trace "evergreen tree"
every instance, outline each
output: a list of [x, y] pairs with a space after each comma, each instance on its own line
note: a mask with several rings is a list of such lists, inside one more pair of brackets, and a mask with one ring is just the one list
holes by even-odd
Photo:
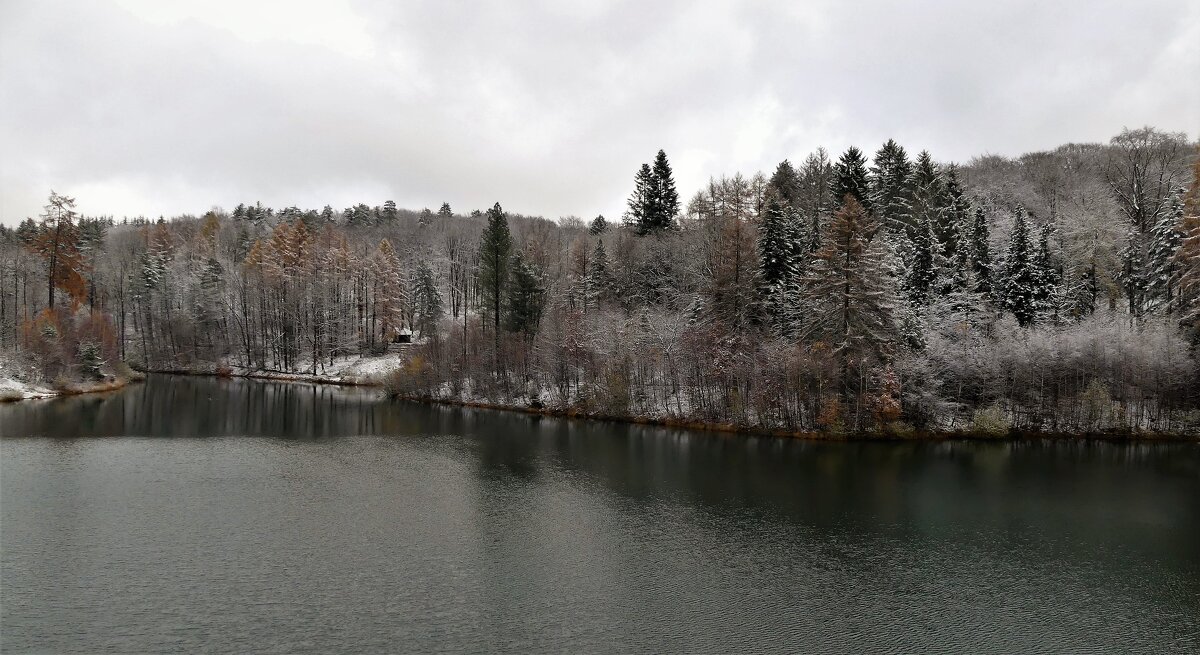
[[1039, 312], [1044, 314], [1053, 313], [1056, 308], [1054, 300], [1058, 292], [1059, 284], [1061, 280], [1061, 273], [1054, 263], [1050, 243], [1051, 227], [1048, 223], [1043, 225], [1040, 231], [1037, 249], [1033, 258], [1034, 283], [1033, 292], [1033, 298], [1035, 305]]
[[764, 209], [761, 215], [758, 239], [758, 251], [759, 259], [757, 292], [759, 305], [767, 310], [774, 325], [781, 326], [786, 313], [785, 295], [796, 274], [795, 249], [796, 242], [795, 225], [797, 218], [793, 209], [787, 205], [781, 193], [772, 185], [767, 192]]
[[799, 210], [801, 202], [801, 183], [799, 175], [787, 159], [779, 163], [768, 183], [768, 188], [773, 189], [779, 200], [786, 207]]
[[321, 211], [320, 215], [323, 222], [328, 223], [334, 223], [334, 210], [330, 205], [326, 204]]
[[970, 221], [971, 205], [967, 199], [958, 178], [957, 166], [951, 165], [945, 171], [938, 225], [935, 232], [942, 246], [942, 254], [952, 263], [965, 263], [967, 259], [965, 246], [962, 242], [968, 231], [968, 225]]
[[442, 298], [432, 269], [425, 260], [421, 260], [418, 265], [416, 273], [414, 277], [411, 295], [415, 313], [415, 323], [419, 333], [423, 337], [435, 331], [438, 321], [442, 315]]
[[1016, 213], [1010, 241], [1003, 264], [1001, 306], [1012, 312], [1021, 326], [1030, 326], [1035, 320], [1038, 309], [1037, 290], [1040, 276], [1034, 264], [1034, 253], [1030, 238], [1027, 215], [1023, 207], [1018, 207]]
[[890, 138], [875, 154], [871, 175], [871, 190], [872, 200], [880, 221], [891, 234], [911, 235], [916, 226], [912, 223], [911, 206], [912, 165], [909, 160], [905, 149]]
[[609, 224], [603, 215], [599, 215], [594, 219], [592, 220], [589, 226], [589, 233], [594, 236], [600, 235], [607, 231]]
[[389, 224], [395, 222], [398, 214], [396, 203], [390, 199], [384, 202], [382, 209], [379, 213], [382, 222]]
[[922, 151], [917, 158], [913, 176], [912, 205], [912, 224], [916, 229], [920, 230], [926, 221], [934, 226], [936, 236], [938, 227], [943, 224], [943, 208], [946, 200], [942, 176], [928, 151]]
[[1184, 208], [1183, 196], [1184, 190], [1182, 189], [1173, 197], [1171, 210], [1163, 215], [1151, 230], [1147, 271], [1147, 303], [1150, 308], [1165, 307], [1167, 312], [1172, 312], [1177, 290], [1179, 268], [1175, 260], [1175, 254], [1181, 246], [1184, 236], [1183, 230]]
[[28, 217], [18, 225], [15, 231], [16, 238], [21, 243], [27, 246], [31, 245], [39, 233], [39, 226], [32, 218]]
[[652, 231], [657, 231], [671, 228], [679, 209], [679, 197], [673, 177], [673, 173], [664, 150], [660, 149], [655, 158], [652, 170], [654, 216], [649, 226]]
[[585, 307], [595, 307], [612, 297], [612, 287], [613, 283], [606, 251], [602, 239], [598, 239], [588, 266], [585, 284], [585, 296], [584, 301]]
[[491, 314], [497, 346], [498, 348], [499, 331], [506, 290], [511, 268], [512, 239], [506, 216], [498, 202], [487, 213], [487, 224], [482, 235], [479, 251], [479, 284], [485, 311]]
[[936, 237], [929, 217], [925, 216], [916, 231], [911, 243], [910, 258], [908, 265], [908, 276], [904, 285], [912, 304], [919, 307], [927, 304], [938, 276]]
[[846, 195], [852, 195], [865, 212], [871, 213], [873, 206], [865, 158], [862, 153], [857, 147], [851, 146], [839, 159], [833, 166], [831, 184], [830, 189], [835, 203], [842, 204]]
[[453, 216], [450, 204], [447, 202], [443, 202], [437, 213], [439, 217], [445, 218], [449, 218]]
[[648, 164], [643, 164], [636, 175], [634, 191], [627, 202], [628, 210], [626, 214], [626, 223], [632, 227], [638, 235], [648, 234], [651, 230], [650, 226], [654, 212], [654, 183], [652, 170]]
[[975, 282], [974, 290], [978, 293], [985, 294], [991, 294], [991, 272], [992, 267], [990, 249], [990, 238], [989, 229], [985, 214], [982, 208], [977, 208], [975, 211], [968, 250], [972, 275]]
[[627, 203], [629, 208], [626, 217], [626, 223], [633, 227], [639, 236], [657, 233], [672, 227], [679, 208], [679, 200], [671, 168], [664, 151], [659, 150], [652, 166], [648, 164], [643, 164], [635, 177], [635, 189]]
[[518, 252], [513, 256], [511, 267], [512, 272], [511, 289], [508, 297], [506, 319], [506, 326], [509, 331], [524, 333], [526, 339], [532, 339], [540, 322], [545, 302], [545, 290], [541, 274], [536, 265], [528, 261]]

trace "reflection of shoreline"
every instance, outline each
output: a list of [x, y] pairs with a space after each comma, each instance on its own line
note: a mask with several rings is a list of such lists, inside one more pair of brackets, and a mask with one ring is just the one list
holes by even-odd
[[[1006, 435], [985, 434], [968, 431], [914, 431], [904, 434], [885, 432], [850, 434], [831, 432], [791, 431], [685, 419], [593, 414], [573, 409], [560, 409], [519, 404], [502, 404], [460, 399], [416, 396], [395, 396], [394, 400], [424, 404], [455, 406], [597, 422], [612, 422], [738, 435], [819, 441], [849, 441], [914, 442], [956, 440], [1004, 442], [1048, 439], [1073, 441], [1148, 442], [1200, 442], [1200, 435], [1188, 435], [1183, 433], [1119, 432], [1077, 434], [1072, 433], [1013, 431]], [[227, 378], [242, 378], [269, 381], [383, 389], [383, 383], [371, 379], [335, 377], [308, 374], [242, 369], [228, 369], [222, 372], [201, 370], [164, 370], [152, 371], [159, 374]]]

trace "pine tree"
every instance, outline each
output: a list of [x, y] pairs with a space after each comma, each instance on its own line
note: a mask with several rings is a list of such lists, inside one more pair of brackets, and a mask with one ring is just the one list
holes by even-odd
[[654, 212], [653, 219], [649, 227], [653, 232], [671, 228], [675, 217], [679, 210], [679, 197], [673, 177], [673, 173], [664, 150], [660, 149], [656, 155], [652, 169]]
[[841, 361], [844, 386], [850, 390], [849, 369], [886, 355], [894, 338], [892, 282], [886, 278], [884, 271], [885, 239], [872, 238], [879, 226], [852, 196], [835, 215], [823, 240], [824, 244], [817, 254], [805, 290], [805, 299], [808, 310], [803, 322], [805, 339], [824, 340], [832, 344]]
[[958, 178], [957, 166], [951, 165], [945, 171], [938, 217], [940, 222], [935, 226], [935, 232], [942, 246], [942, 253], [951, 263], [960, 263], [966, 261], [963, 237], [967, 232], [971, 211], [971, 204], [966, 198]]
[[672, 228], [679, 208], [679, 200], [671, 168], [664, 151], [659, 149], [652, 167], [648, 164], [643, 164], [635, 177], [635, 189], [627, 203], [629, 208], [626, 215], [626, 223], [632, 227], [639, 236], [656, 233]]
[[835, 203], [842, 204], [846, 195], [851, 195], [866, 213], [871, 213], [873, 206], [865, 158], [862, 153], [857, 147], [851, 146], [839, 159], [833, 166], [831, 184], [830, 189]]
[[320, 213], [321, 218], [324, 223], [329, 224], [334, 222], [334, 210], [330, 205], [326, 204], [323, 208]]
[[875, 154], [870, 178], [872, 201], [881, 222], [890, 233], [910, 235], [916, 227], [912, 222], [911, 205], [912, 165], [908, 159], [905, 149], [890, 138]]
[[972, 228], [970, 234], [970, 241], [968, 251], [972, 275], [975, 282], [974, 291], [981, 294], [991, 294], [991, 276], [992, 270], [989, 229], [985, 214], [982, 208], [976, 208]]
[[655, 191], [652, 171], [648, 164], [643, 164], [636, 175], [634, 191], [627, 202], [628, 210], [626, 214], [626, 223], [632, 227], [638, 235], [646, 235], [651, 231], [650, 224], [653, 219], [654, 207], [653, 195]]
[[545, 299], [545, 291], [540, 272], [534, 263], [527, 261], [519, 251], [512, 257], [512, 282], [507, 304], [506, 326], [509, 331], [523, 333], [528, 341], [536, 332], [544, 309]]
[[1059, 284], [1061, 280], [1061, 273], [1054, 263], [1050, 243], [1051, 227], [1048, 223], [1043, 225], [1040, 231], [1037, 249], [1034, 255], [1032, 264], [1034, 273], [1033, 299], [1036, 309], [1043, 314], [1053, 313], [1057, 306], [1054, 302], [1059, 290]]
[[912, 206], [912, 225], [919, 230], [926, 221], [934, 226], [935, 234], [937, 229], [943, 222], [942, 213], [945, 197], [944, 182], [941, 174], [928, 151], [922, 151], [917, 158], [913, 176]]
[[908, 276], [904, 285], [911, 303], [918, 307], [928, 304], [931, 292], [937, 280], [938, 275], [936, 239], [931, 221], [926, 215], [916, 230], [911, 242], [910, 259], [907, 272]]
[[600, 235], [607, 231], [609, 226], [607, 221], [603, 215], [599, 215], [594, 219], [592, 220], [589, 226], [589, 233], [594, 236]]
[[449, 218], [453, 216], [450, 204], [447, 202], [443, 202], [437, 213], [439, 217], [445, 218]]
[[1035, 321], [1038, 308], [1036, 297], [1039, 276], [1034, 265], [1034, 255], [1029, 233], [1027, 215], [1023, 207], [1017, 207], [1010, 241], [1003, 264], [1001, 306], [1012, 312], [1022, 327], [1030, 325]]
[[758, 250], [759, 260], [757, 286], [758, 303], [769, 313], [772, 324], [781, 327], [787, 310], [784, 298], [796, 275], [795, 246], [797, 242], [794, 225], [797, 221], [794, 210], [788, 206], [780, 191], [772, 186], [766, 194], [766, 202], [761, 216], [758, 237]]
[[799, 209], [801, 201], [801, 183], [799, 175], [787, 159], [778, 164], [768, 183], [768, 188], [774, 190], [780, 203], [789, 208]]
[[1184, 236], [1182, 229], [1184, 214], [1183, 188], [1173, 197], [1171, 210], [1163, 215], [1151, 230], [1149, 241], [1147, 275], [1147, 303], [1149, 308], [1165, 307], [1167, 312], [1172, 312], [1177, 291], [1179, 270], [1175, 260], [1175, 254], [1181, 246]]
[[595, 307], [612, 298], [612, 281], [607, 254], [602, 239], [598, 239], [596, 246], [588, 263], [588, 269], [585, 282], [585, 296], [584, 301], [585, 307]]
[[419, 334], [423, 337], [434, 332], [443, 312], [442, 299], [433, 271], [426, 260], [420, 260], [413, 281], [411, 295], [414, 308], [415, 321]]
[[487, 225], [483, 232], [479, 249], [479, 283], [485, 310], [491, 314], [497, 347], [502, 313], [511, 265], [512, 240], [506, 216], [498, 202], [487, 213]]

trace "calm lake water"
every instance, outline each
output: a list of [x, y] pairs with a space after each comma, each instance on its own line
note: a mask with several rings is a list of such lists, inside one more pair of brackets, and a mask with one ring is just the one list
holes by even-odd
[[0, 405], [0, 651], [37, 652], [517, 652], [1196, 652], [1200, 647], [1200, 445], [1030, 442], [820, 443], [742, 437], [391, 402], [370, 391], [254, 381], [156, 376], [114, 394]]

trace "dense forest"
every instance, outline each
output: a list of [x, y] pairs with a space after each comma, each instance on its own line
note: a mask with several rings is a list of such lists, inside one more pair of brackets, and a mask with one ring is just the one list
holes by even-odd
[[1074, 144], [1015, 158], [987, 155], [958, 166], [889, 141], [869, 156], [855, 147], [834, 158], [822, 149], [766, 173], [717, 177], [684, 201], [664, 151], [636, 171], [626, 214], [617, 220], [533, 217], [506, 212], [500, 204], [468, 212], [399, 209], [393, 201], [343, 208], [270, 208], [257, 203], [167, 219], [80, 217], [73, 198], [51, 192], [44, 214], [0, 231], [0, 357], [49, 381], [101, 376], [122, 361], [136, 369], [226, 372], [247, 369], [319, 374], [347, 358], [393, 355], [404, 362], [386, 381], [397, 395], [539, 407], [584, 415], [704, 422], [767, 430], [905, 434], [929, 431], [1091, 433], [1113, 431], [1200, 434], [1200, 157], [1187, 136], [1147, 128], [1124, 131], [1106, 144]]

